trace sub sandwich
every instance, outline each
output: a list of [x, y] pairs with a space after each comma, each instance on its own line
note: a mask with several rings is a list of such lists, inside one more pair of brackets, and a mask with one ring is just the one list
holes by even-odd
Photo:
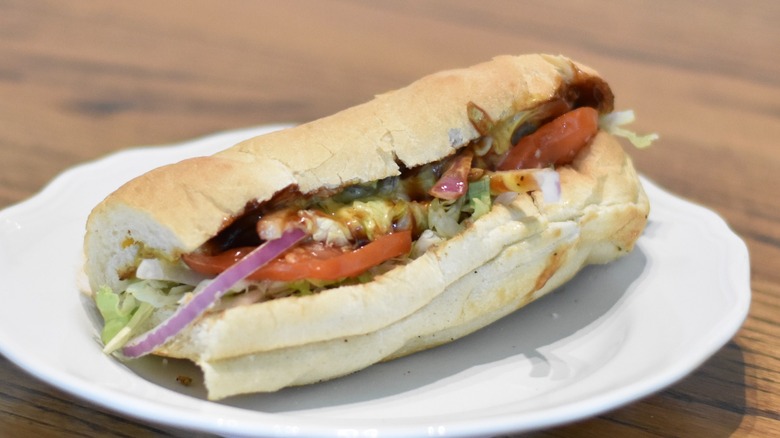
[[594, 70], [559, 55], [502, 56], [469, 68], [439, 72], [328, 117], [246, 140], [211, 156], [189, 159], [150, 171], [125, 184], [94, 208], [85, 227], [85, 269], [92, 293], [105, 322], [101, 335], [105, 351], [125, 360], [149, 354], [193, 360], [202, 370], [209, 398], [219, 399], [242, 393], [267, 392], [344, 376], [379, 362], [428, 349], [472, 333], [557, 288], [586, 265], [607, 263], [631, 251], [646, 223], [649, 205], [633, 165], [617, 137], [623, 136], [640, 147], [649, 144], [656, 136], [638, 136], [622, 127], [634, 115], [615, 111], [611, 88]]

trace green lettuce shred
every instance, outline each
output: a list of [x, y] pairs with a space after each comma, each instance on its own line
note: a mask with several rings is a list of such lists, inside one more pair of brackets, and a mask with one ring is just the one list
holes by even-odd
[[431, 229], [435, 231], [440, 236], [449, 238], [459, 233], [461, 229], [460, 218], [462, 208], [465, 203], [466, 196], [462, 196], [456, 200], [450, 201], [437, 198], [431, 202], [428, 209], [428, 223]]
[[123, 293], [116, 294], [108, 286], [99, 288], [95, 296], [96, 305], [104, 321], [104, 325], [101, 335], [101, 339], [105, 346], [103, 351], [109, 354], [121, 347], [136, 333], [138, 328], [150, 317], [155, 309], [177, 303], [185, 293], [192, 290], [192, 286], [180, 286], [172, 282], [153, 280], [143, 280], [132, 283]]
[[628, 110], [610, 113], [600, 116], [599, 123], [600, 128], [613, 135], [623, 137], [630, 141], [633, 145], [639, 149], [643, 149], [649, 147], [655, 141], [659, 139], [659, 135], [655, 133], [644, 135], [639, 135], [630, 130], [623, 128], [623, 126], [635, 121], [635, 116], [633, 110]]
[[484, 177], [476, 181], [469, 183], [467, 195], [468, 201], [464, 209], [466, 211], [471, 213], [471, 219], [473, 220], [477, 219], [490, 211], [492, 206], [490, 191], [490, 183], [488, 177]]
[[95, 296], [96, 305], [104, 321], [104, 326], [101, 335], [101, 339], [105, 345], [115, 337], [118, 332], [128, 324], [136, 311], [142, 304], [131, 295], [125, 295], [121, 296], [115, 293], [108, 287], [104, 287], [99, 288]]

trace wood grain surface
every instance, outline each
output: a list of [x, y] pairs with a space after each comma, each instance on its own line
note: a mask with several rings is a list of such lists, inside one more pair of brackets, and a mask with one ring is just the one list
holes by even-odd
[[[616, 91], [618, 108], [633, 108], [638, 115], [637, 131], [659, 131], [663, 140], [647, 151], [630, 151], [642, 173], [670, 191], [718, 212], [747, 243], [751, 258], [753, 302], [748, 319], [734, 339], [687, 378], [657, 394], [598, 417], [529, 434], [534, 437], [682, 436], [780, 436], [780, 150], [780, 1], [716, 1], [425, 1], [368, 2], [354, 1], [194, 1], [72, 2], [0, 0], [0, 209], [27, 199], [66, 168], [129, 147], [172, 143], [224, 130], [277, 122], [306, 122], [369, 99], [372, 95], [404, 85], [428, 72], [480, 62], [500, 53], [560, 52], [597, 68]], [[131, 419], [66, 394], [34, 378], [0, 356], [0, 436], [194, 436], [191, 432]]]

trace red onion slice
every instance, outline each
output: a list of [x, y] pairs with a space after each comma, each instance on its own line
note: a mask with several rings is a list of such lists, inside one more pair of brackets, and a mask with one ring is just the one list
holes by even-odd
[[207, 285], [193, 296], [189, 302], [180, 306], [170, 317], [154, 328], [128, 342], [121, 351], [126, 357], [135, 358], [151, 353], [155, 349], [169, 340], [200, 316], [232, 287], [258, 269], [276, 258], [295, 245], [306, 236], [306, 232], [296, 228], [285, 231], [280, 238], [267, 242], [255, 249], [216, 277]]
[[429, 191], [429, 194], [437, 198], [448, 200], [454, 200], [459, 198], [468, 192], [468, 177], [473, 157], [473, 153], [468, 150], [455, 157], [443, 174]]

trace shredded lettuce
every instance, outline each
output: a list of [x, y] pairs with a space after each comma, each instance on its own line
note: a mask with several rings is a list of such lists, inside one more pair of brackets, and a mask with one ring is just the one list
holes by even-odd
[[463, 229], [464, 216], [471, 220], [475, 220], [489, 212], [492, 206], [489, 177], [484, 177], [469, 184], [468, 192], [464, 196], [452, 201], [448, 201], [436, 198], [429, 204], [427, 219], [430, 228], [440, 237], [449, 238], [459, 233]]
[[614, 112], [600, 116], [599, 123], [599, 127], [603, 130], [613, 135], [623, 137], [632, 143], [636, 148], [643, 149], [649, 147], [654, 141], [658, 140], [659, 135], [655, 133], [644, 135], [639, 135], [634, 132], [622, 127], [636, 120], [633, 110], [624, 111]]
[[460, 222], [461, 211], [466, 197], [463, 196], [453, 201], [444, 200], [437, 198], [430, 202], [428, 213], [428, 224], [438, 235], [449, 238], [459, 233], [462, 228]]
[[471, 218], [474, 220], [489, 212], [492, 207], [489, 177], [484, 177], [476, 181], [469, 183], [467, 195], [468, 201], [464, 209], [466, 211], [471, 213]]
[[107, 287], [101, 287], [96, 293], [95, 297], [96, 305], [104, 321], [104, 326], [100, 336], [105, 346], [103, 351], [109, 354], [124, 345], [144, 322], [149, 318], [155, 309], [171, 305], [176, 305], [185, 294], [193, 290], [192, 286], [178, 284], [173, 282], [156, 280], [143, 280], [131, 283], [124, 292], [117, 294]]
[[285, 284], [285, 290], [290, 292], [283, 295], [302, 296], [306, 296], [315, 294], [327, 288], [333, 288], [346, 285], [355, 284], [366, 283], [373, 280], [374, 275], [369, 271], [352, 278], [347, 278], [329, 281], [310, 279], [306, 279], [290, 282]]
[[151, 305], [147, 303], [141, 303], [141, 304], [126, 325], [119, 330], [104, 346], [103, 352], [107, 354], [111, 354], [129, 341], [131, 337], [135, 334], [137, 328], [150, 317], [155, 308]]
[[111, 354], [127, 342], [133, 334], [136, 328], [148, 318], [154, 309], [152, 305], [138, 300], [131, 294], [115, 294], [109, 287], [102, 287], [97, 291], [95, 299], [98, 309], [104, 320], [104, 326], [100, 336], [104, 346], [103, 351], [107, 354]]
[[291, 295], [300, 296], [305, 296], [312, 295], [317, 287], [310, 282], [305, 280], [301, 280], [288, 283], [287, 288], [293, 291]]
[[125, 293], [140, 301], [148, 303], [157, 308], [178, 303], [184, 293], [192, 291], [193, 287], [172, 282], [157, 280], [142, 280], [132, 284], [126, 289]]
[[336, 286], [348, 283], [351, 279], [333, 280], [328, 281], [312, 279], [304, 279], [291, 282], [286, 284], [286, 288], [293, 291], [292, 295], [301, 296], [311, 295], [325, 288]]
[[121, 295], [114, 293], [109, 287], [100, 287], [96, 293], [95, 298], [96, 305], [104, 320], [104, 326], [101, 335], [101, 339], [104, 344], [108, 343], [120, 330], [128, 324], [136, 310], [140, 307], [140, 303], [131, 295]]

